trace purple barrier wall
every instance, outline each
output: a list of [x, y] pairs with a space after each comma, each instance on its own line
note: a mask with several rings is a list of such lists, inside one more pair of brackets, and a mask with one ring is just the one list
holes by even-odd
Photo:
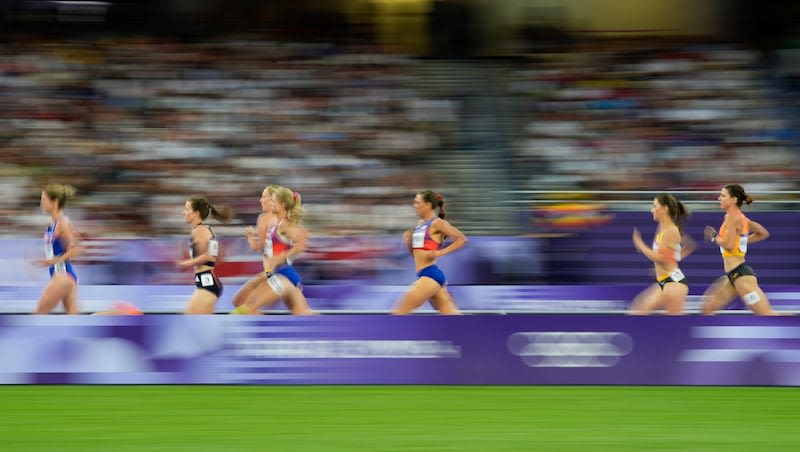
[[[613, 212], [613, 219], [604, 224], [582, 229], [574, 230], [564, 236], [549, 238], [541, 246], [541, 256], [544, 278], [549, 283], [584, 284], [636, 284], [652, 280], [652, 264], [632, 247], [631, 235], [634, 227], [639, 229], [646, 243], [652, 240], [656, 227], [646, 205], [641, 212]], [[793, 211], [767, 212], [746, 212], [747, 215], [765, 226], [772, 233], [768, 240], [751, 245], [746, 259], [756, 271], [762, 284], [798, 284], [797, 272], [800, 267], [800, 229], [796, 226], [800, 221], [800, 213]], [[709, 224], [718, 229], [723, 219], [722, 212], [697, 212], [689, 216], [684, 232], [697, 241], [697, 250], [680, 264], [688, 279], [692, 290], [701, 293], [715, 279], [723, 274], [722, 262], [718, 247], [703, 242], [703, 228]]]
[[[638, 228], [646, 241], [651, 241], [655, 228], [647, 204], [643, 203], [641, 212], [610, 212], [607, 221], [590, 227], [562, 229], [560, 234], [533, 237], [473, 236], [465, 248], [438, 261], [452, 285], [543, 284], [591, 284], [614, 285], [649, 284], [653, 279], [651, 263], [634, 249], [630, 238], [633, 228]], [[412, 258], [396, 236], [366, 236], [362, 237], [313, 237], [309, 251], [297, 259], [296, 266], [307, 285], [358, 282], [373, 285], [407, 285], [415, 278]], [[83, 241], [88, 253], [77, 263], [82, 284], [98, 285], [191, 284], [191, 271], [179, 271], [173, 263], [181, 257], [180, 249], [186, 247], [186, 238], [134, 239], [87, 239]], [[767, 227], [773, 235], [767, 240], [753, 245], [746, 257], [764, 285], [798, 285], [797, 274], [800, 264], [800, 215], [793, 211], [780, 212], [752, 212], [750, 216]], [[702, 230], [707, 223], [718, 227], [723, 217], [719, 212], [697, 212], [689, 218], [685, 231], [698, 243], [698, 250], [682, 262], [681, 266], [689, 280], [692, 293], [700, 293], [723, 272], [718, 248], [702, 242]], [[46, 270], [28, 266], [27, 261], [41, 257], [42, 249], [40, 239], [0, 240], [5, 254], [0, 262], [0, 285], [33, 284], [47, 280]], [[249, 250], [242, 237], [221, 237], [223, 257], [216, 270], [224, 283], [240, 283], [261, 270], [259, 256]]]
[[[459, 305], [464, 309], [515, 312], [574, 312], [624, 310], [636, 293], [653, 283], [652, 264], [632, 248], [631, 231], [636, 226], [649, 242], [655, 227], [644, 203], [642, 212], [616, 212], [589, 228], [565, 230], [563, 235], [540, 237], [472, 237], [468, 246], [439, 260]], [[296, 264], [305, 284], [307, 296], [314, 308], [328, 310], [384, 311], [390, 309], [401, 292], [414, 281], [413, 262], [397, 237], [315, 237], [309, 250]], [[187, 240], [179, 238], [143, 239], [89, 239], [84, 242], [89, 253], [77, 264], [81, 284], [79, 296], [86, 312], [106, 309], [114, 299], [134, 302], [148, 312], [181, 312], [193, 288], [191, 271], [178, 271], [174, 264]], [[772, 303], [779, 309], [796, 311], [800, 305], [800, 288], [797, 276], [800, 265], [800, 219], [797, 212], [752, 212], [751, 217], [768, 227], [772, 234], [768, 240], [753, 245], [747, 257]], [[30, 313], [48, 279], [46, 269], [28, 265], [31, 260], [42, 257], [41, 241], [36, 239], [0, 239], [5, 255], [0, 261], [0, 313]], [[701, 241], [704, 224], [720, 225], [721, 212], [699, 212], [690, 217], [686, 230], [698, 243], [698, 250], [680, 264], [690, 283], [689, 311], [696, 306], [698, 297], [723, 271], [718, 249]], [[260, 271], [259, 256], [249, 251], [241, 238], [223, 238], [224, 256], [217, 269], [226, 288], [215, 312], [230, 312], [230, 300], [241, 282]], [[741, 310], [741, 302], [732, 306]]]
[[739, 385], [769, 385], [800, 386], [800, 319], [796, 317], [763, 318], [748, 316], [699, 317], [635, 317], [600, 315], [414, 316], [344, 315], [315, 317], [151, 316], [126, 317], [96, 316], [0, 316], [0, 382], [8, 384], [515, 384]]
[[[313, 237], [309, 250], [296, 260], [295, 265], [307, 285], [359, 281], [366, 284], [409, 284], [415, 277], [413, 260], [398, 238], [400, 237]], [[192, 284], [193, 276], [190, 270], [178, 270], [175, 264], [188, 242], [183, 238], [137, 239], [83, 239], [86, 254], [75, 262], [81, 283], [95, 285], [139, 285]], [[542, 267], [538, 249], [541, 243], [538, 239], [519, 237], [472, 237], [468, 246], [453, 255], [440, 260], [439, 264], [452, 284], [494, 284], [512, 282], [530, 283], [542, 280]], [[48, 279], [47, 270], [33, 266], [30, 262], [43, 256], [41, 239], [19, 239], [15, 240], [0, 240], [4, 253], [0, 263], [0, 286], [41, 284]], [[220, 237], [222, 254], [216, 269], [224, 283], [240, 283], [262, 270], [260, 256], [248, 249], [242, 238]]]

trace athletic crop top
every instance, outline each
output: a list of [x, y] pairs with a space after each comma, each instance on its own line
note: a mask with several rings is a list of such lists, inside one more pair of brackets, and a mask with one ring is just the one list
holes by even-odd
[[[202, 223], [197, 227], [202, 226], [206, 226], [211, 234], [212, 235], [208, 243], [208, 252], [210, 256], [217, 257], [219, 250], [219, 245], [214, 233], [211, 227]], [[190, 241], [189, 252], [190, 258], [194, 258], [196, 253], [196, 244], [190, 237]], [[210, 260], [206, 262], [197, 265], [203, 265], [211, 267], [214, 267], [216, 262], [214, 260]]]
[[[271, 257], [275, 255], [282, 255], [288, 252], [292, 247], [292, 244], [288, 238], [280, 234], [280, 225], [283, 220], [280, 220], [279, 222], [269, 228], [268, 238], [265, 242], [263, 253], [266, 257]], [[291, 265], [291, 261], [288, 257], [286, 261], [287, 265]]]
[[414, 229], [412, 235], [412, 249], [435, 250], [439, 250], [441, 247], [441, 243], [436, 242], [430, 235], [430, 227], [433, 221], [435, 221], [437, 217], [417, 225]]
[[[742, 233], [739, 235], [738, 240], [732, 250], [726, 250], [724, 247], [720, 246], [720, 251], [723, 257], [735, 256], [738, 257], [744, 257], [747, 252], [747, 247], [749, 232], [749, 220], [742, 212], [738, 212], [742, 219]], [[724, 240], [725, 238], [725, 231], [721, 226], [720, 228], [719, 236]]]
[[656, 253], [664, 256], [668, 258], [676, 263], [681, 261], [681, 247], [680, 243], [676, 244], [674, 251], [662, 244], [662, 239], [663, 233], [659, 232], [655, 237], [652, 244], [652, 250]]

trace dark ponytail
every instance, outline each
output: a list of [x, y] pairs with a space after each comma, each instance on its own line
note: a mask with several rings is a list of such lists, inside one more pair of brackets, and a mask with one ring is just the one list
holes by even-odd
[[202, 220], [206, 220], [210, 213], [212, 217], [219, 221], [225, 222], [229, 220], [233, 217], [233, 211], [229, 206], [223, 205], [212, 205], [204, 197], [191, 197], [189, 200], [191, 206], [194, 211], [198, 212]]
[[441, 194], [432, 190], [424, 190], [418, 193], [424, 201], [432, 205], [433, 208], [439, 210], [438, 217], [442, 219], [446, 219], [446, 213], [444, 205], [444, 199]]
[[659, 194], [656, 198], [659, 203], [660, 204], [667, 207], [670, 216], [679, 229], [682, 230], [687, 218], [689, 215], [689, 211], [676, 197], [670, 194]]
[[729, 195], [737, 198], [737, 206], [741, 207], [743, 203], [750, 205], [753, 201], [752, 197], [746, 193], [744, 189], [741, 185], [737, 184], [730, 184], [725, 186], [725, 188], [728, 192]]

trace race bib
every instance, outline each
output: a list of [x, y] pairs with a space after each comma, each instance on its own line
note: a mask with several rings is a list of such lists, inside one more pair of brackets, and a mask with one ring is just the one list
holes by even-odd
[[219, 244], [217, 240], [215, 239], [210, 239], [208, 243], [208, 254], [213, 257], [217, 257], [219, 252]]
[[675, 269], [670, 274], [671, 281], [678, 282], [682, 280], [686, 278], [680, 269]]
[[739, 238], [739, 248], [743, 254], [747, 252], [748, 239], [748, 235], [741, 235]]
[[284, 282], [276, 275], [272, 275], [268, 277], [267, 281], [269, 285], [277, 295], [282, 295], [285, 290]]
[[200, 275], [200, 280], [201, 286], [205, 287], [209, 287], [214, 285], [214, 279], [212, 275], [208, 273], [205, 273]]
[[412, 235], [412, 248], [423, 248], [424, 244], [426, 229], [420, 230], [415, 230]]

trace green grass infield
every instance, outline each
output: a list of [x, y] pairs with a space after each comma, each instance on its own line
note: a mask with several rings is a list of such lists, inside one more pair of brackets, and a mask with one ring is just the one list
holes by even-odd
[[467, 451], [640, 450], [753, 451], [797, 450], [800, 445], [800, 389], [790, 387], [539, 386], [0, 386], [0, 402], [3, 414], [0, 426], [0, 449], [7, 451], [264, 451]]

